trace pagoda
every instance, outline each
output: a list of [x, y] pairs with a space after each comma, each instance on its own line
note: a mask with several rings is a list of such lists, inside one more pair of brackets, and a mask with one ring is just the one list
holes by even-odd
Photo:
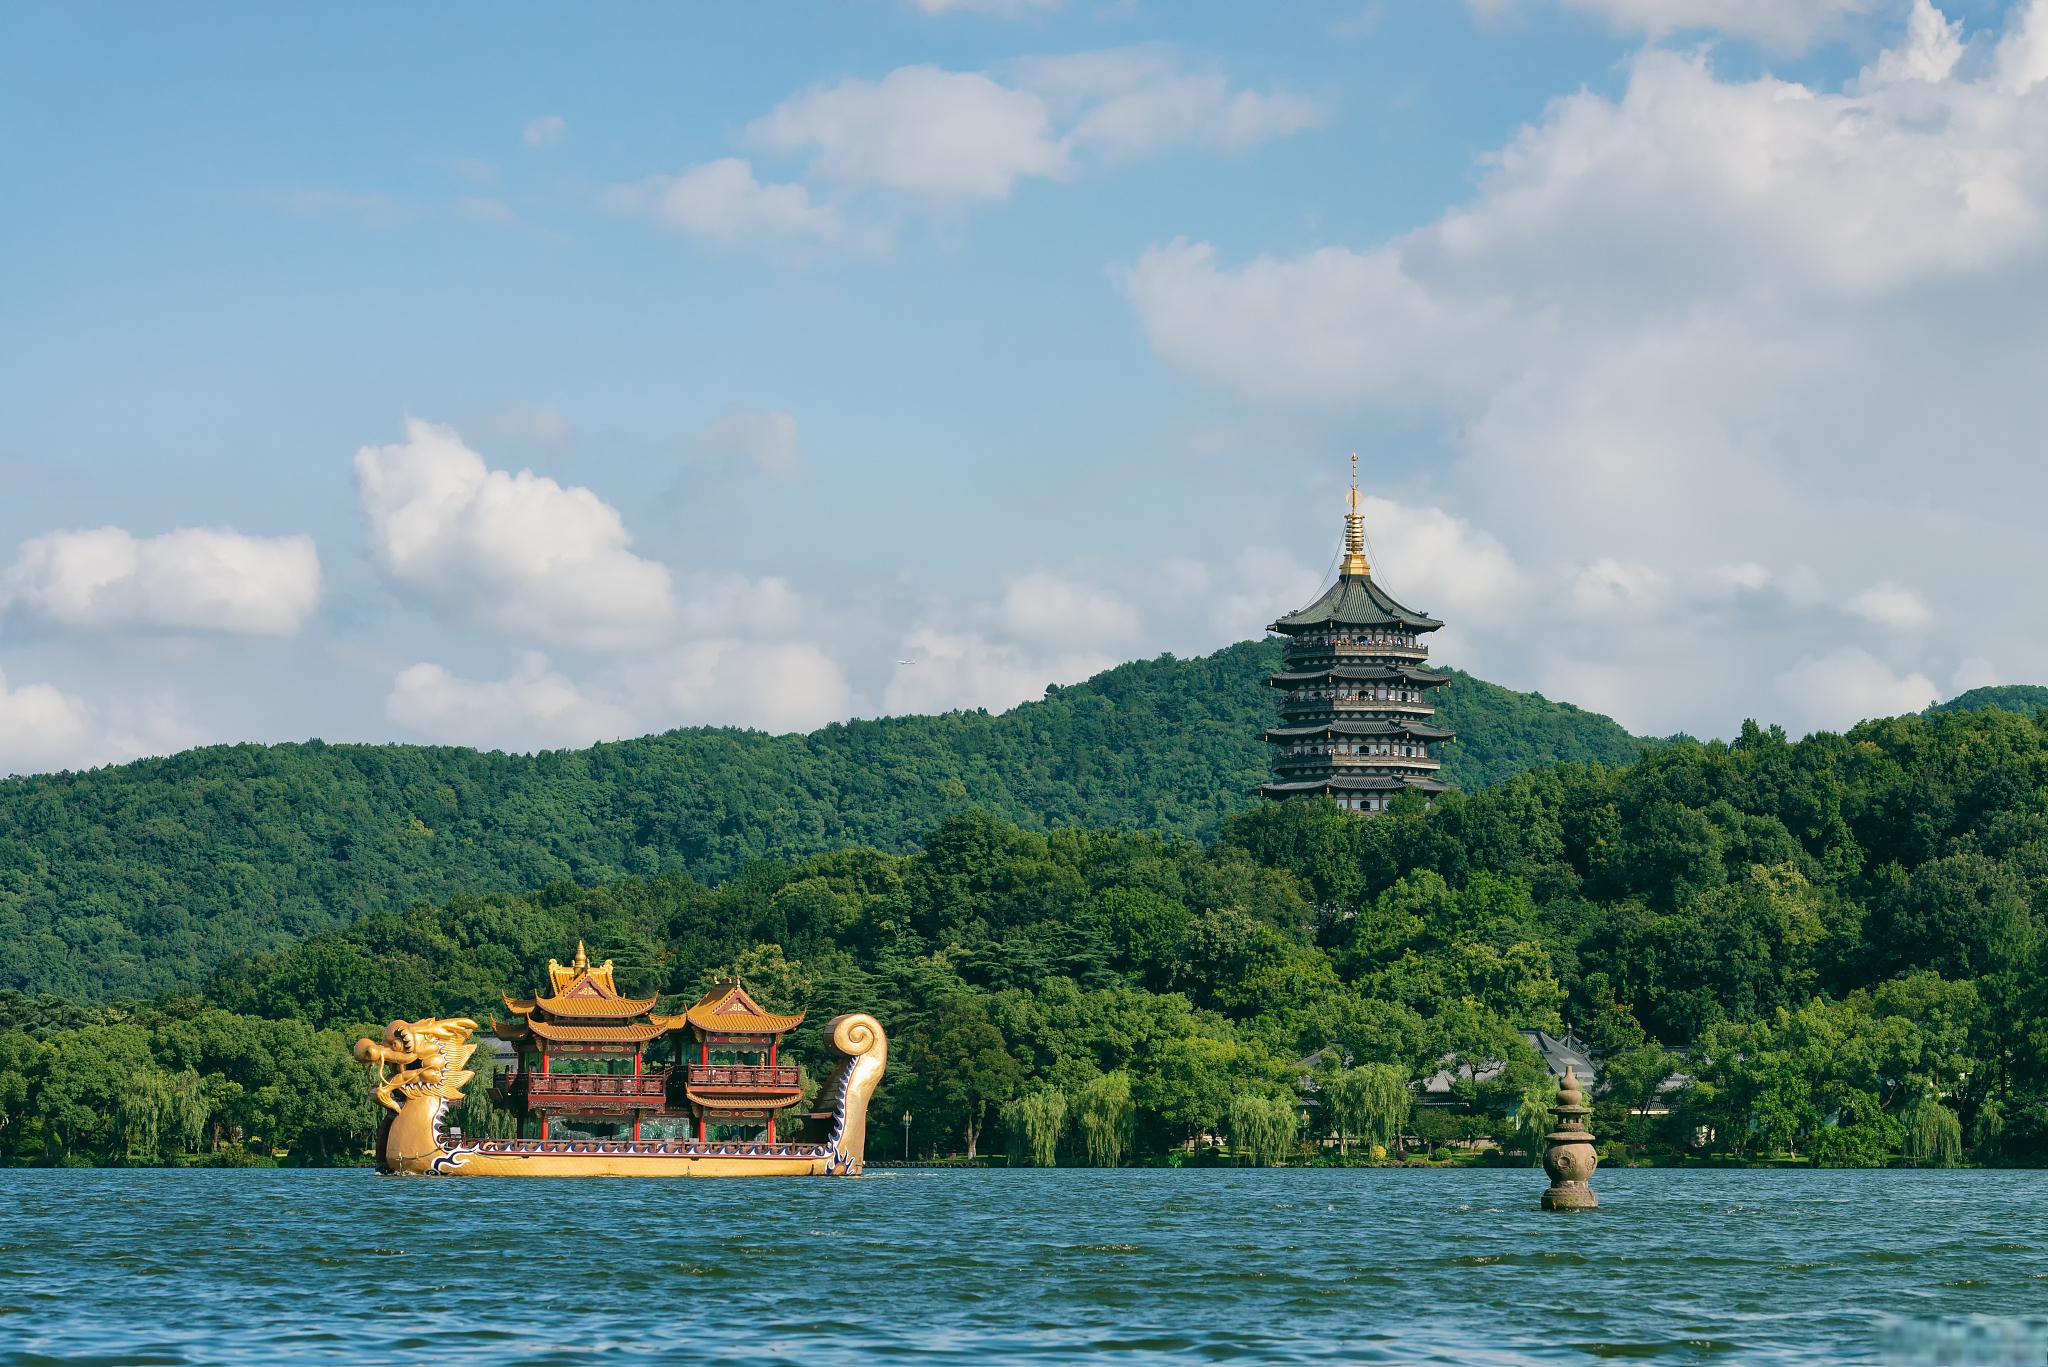
[[1279, 619], [1268, 628], [1287, 637], [1282, 670], [1268, 678], [1268, 686], [1283, 690], [1281, 725], [1267, 730], [1263, 738], [1277, 747], [1274, 779], [1259, 790], [1270, 799], [1329, 798], [1348, 811], [1382, 813], [1396, 794], [1413, 788], [1429, 799], [1449, 788], [1437, 778], [1440, 746], [1455, 739], [1454, 732], [1435, 725], [1431, 692], [1450, 681], [1448, 675], [1428, 671], [1426, 636], [1444, 623], [1399, 604], [1374, 580], [1365, 552], [1364, 517], [1354, 457], [1338, 580], [1309, 606]]
[[549, 1119], [631, 1128], [632, 1139], [639, 1140], [643, 1117], [667, 1114], [671, 1067], [647, 1067], [648, 1049], [685, 1025], [684, 1018], [653, 1013], [658, 997], [625, 997], [616, 988], [612, 961], [593, 967], [580, 940], [571, 965], [548, 961], [548, 991], [529, 1000], [501, 996], [513, 1018], [509, 1022], [493, 1021], [493, 1032], [512, 1046], [519, 1065], [499, 1078], [493, 1095], [524, 1122], [532, 1120], [545, 1140]]
[[776, 1113], [801, 1101], [801, 1083], [798, 1065], [779, 1061], [780, 1038], [803, 1022], [804, 1013], [782, 1014], [767, 1012], [735, 978], [716, 982], [682, 1017], [696, 1036], [698, 1060], [687, 1068], [685, 1092], [700, 1142], [710, 1137], [711, 1126], [757, 1130], [765, 1124], [766, 1143], [776, 1144]]

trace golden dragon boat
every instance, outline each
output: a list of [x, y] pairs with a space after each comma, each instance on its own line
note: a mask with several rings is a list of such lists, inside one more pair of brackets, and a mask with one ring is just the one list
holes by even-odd
[[[834, 1018], [825, 1035], [840, 1061], [794, 1134], [777, 1137], [777, 1113], [799, 1104], [803, 1091], [797, 1066], [779, 1057], [779, 1038], [803, 1019], [764, 1011], [736, 980], [722, 981], [680, 1017], [653, 1013], [654, 998], [625, 997], [613, 985], [611, 962], [592, 966], [580, 944], [573, 964], [550, 963], [550, 990], [531, 999], [504, 998], [516, 1019], [492, 1028], [514, 1051], [516, 1067], [497, 1078], [493, 1093], [535, 1137], [467, 1137], [450, 1127], [449, 1116], [477, 1074], [468, 1066], [477, 1049], [478, 1022], [467, 1017], [390, 1022], [381, 1040], [358, 1040], [352, 1054], [373, 1069], [373, 1095], [381, 1110], [375, 1145], [376, 1166], [387, 1174], [450, 1176], [836, 1176], [859, 1174], [864, 1164], [868, 1106], [887, 1064], [887, 1037], [876, 1018], [859, 1012]], [[649, 1069], [647, 1047], [694, 1030], [697, 1056]], [[566, 1117], [622, 1132], [615, 1137], [549, 1135]], [[643, 1121], [682, 1126], [684, 1132], [643, 1139]]]

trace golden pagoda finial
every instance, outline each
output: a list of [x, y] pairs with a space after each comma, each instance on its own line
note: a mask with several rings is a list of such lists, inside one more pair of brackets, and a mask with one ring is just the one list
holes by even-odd
[[576, 969], [586, 969], [590, 966], [584, 941], [579, 938], [578, 946], [572, 967]]
[[1357, 479], [1357, 456], [1355, 452], [1351, 455], [1352, 476], [1347, 502], [1344, 554], [1339, 574], [1346, 576], [1369, 575], [1370, 567], [1365, 554], [1364, 514]]

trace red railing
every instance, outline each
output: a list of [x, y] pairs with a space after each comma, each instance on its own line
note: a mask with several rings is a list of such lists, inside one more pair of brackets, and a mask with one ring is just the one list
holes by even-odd
[[506, 1074], [502, 1080], [501, 1094], [509, 1098], [519, 1098], [536, 1107], [583, 1098], [661, 1103], [666, 1099], [670, 1069], [645, 1070], [640, 1076], [549, 1073], [528, 1070]]
[[782, 1090], [793, 1090], [799, 1087], [797, 1065], [711, 1065], [693, 1064], [688, 1067], [687, 1083], [692, 1088], [720, 1088]]

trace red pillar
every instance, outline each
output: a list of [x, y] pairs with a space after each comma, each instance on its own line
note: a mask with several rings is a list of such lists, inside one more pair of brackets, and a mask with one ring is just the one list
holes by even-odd
[[633, 1124], [633, 1141], [637, 1143], [641, 1137], [641, 1116], [636, 1112]]
[[541, 1072], [546, 1076], [549, 1072], [550, 1053], [543, 1047], [541, 1058]]
[[706, 1139], [706, 1126], [703, 1114], [700, 1112], [698, 1117], [697, 1136], [698, 1141], [701, 1143]]
[[768, 1062], [770, 1067], [776, 1066], [777, 1058], [777, 1051], [778, 1039], [771, 1039]]
[[642, 1074], [642, 1051], [637, 1048], [634, 1057], [634, 1077], [639, 1078]]
[[776, 1142], [776, 1132], [775, 1117], [771, 1114], [767, 1123], [767, 1142], [772, 1145]]

